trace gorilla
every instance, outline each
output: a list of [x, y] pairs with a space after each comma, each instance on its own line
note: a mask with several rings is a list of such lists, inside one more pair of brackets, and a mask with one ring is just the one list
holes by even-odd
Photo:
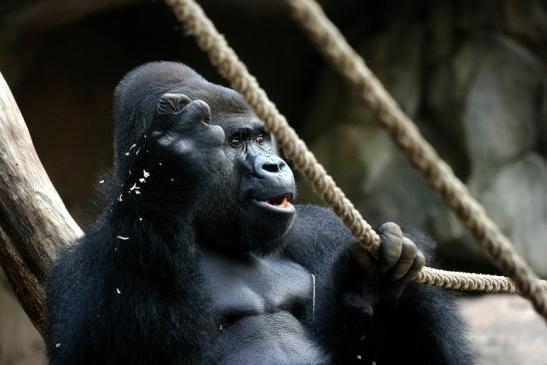
[[50, 365], [224, 364], [229, 365], [276, 364], [474, 364], [473, 355], [465, 337], [462, 321], [452, 299], [444, 291], [410, 282], [424, 265], [432, 263], [432, 242], [423, 235], [388, 222], [379, 227], [381, 250], [378, 258], [365, 252], [331, 210], [318, 206], [293, 204], [297, 193], [292, 170], [280, 156], [275, 140], [239, 93], [209, 82], [184, 64], [170, 62], [153, 62], [134, 69], [120, 82], [115, 91], [115, 166], [108, 182], [105, 209], [85, 237], [59, 254], [47, 281], [47, 349]]

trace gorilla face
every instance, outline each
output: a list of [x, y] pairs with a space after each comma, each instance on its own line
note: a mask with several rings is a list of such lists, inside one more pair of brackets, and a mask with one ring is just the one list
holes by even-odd
[[[192, 70], [179, 64], [159, 62], [145, 66], [148, 72], [132, 72], [118, 86], [116, 94], [116, 160], [117, 174], [124, 177], [131, 168], [133, 154], [126, 158], [127, 153], [150, 128], [159, 130], [163, 143], [172, 147], [162, 159], [172, 158], [180, 161], [180, 165], [174, 164], [168, 174], [178, 175], [174, 180], [178, 186], [169, 185], [169, 178], [155, 193], [155, 204], [163, 209], [166, 215], [164, 205], [171, 204], [179, 213], [192, 216], [197, 241], [212, 248], [233, 252], [268, 251], [276, 247], [277, 243], [293, 222], [295, 210], [291, 202], [295, 194], [295, 185], [292, 171], [280, 157], [275, 142], [240, 94], [231, 89], [208, 82]], [[159, 171], [152, 174], [152, 178], [163, 173]], [[220, 126], [223, 131], [205, 126], [213, 127]], [[194, 208], [187, 208], [190, 201]], [[155, 181], [156, 188], [162, 182]]]
[[[245, 252], [251, 251], [264, 253], [276, 248], [280, 238], [286, 233], [294, 220], [295, 208], [291, 203], [296, 193], [293, 173], [287, 164], [279, 155], [277, 147], [270, 134], [265, 130], [264, 123], [252, 114], [215, 114], [213, 109], [213, 116], [211, 123], [222, 127], [225, 134], [224, 152], [225, 160], [220, 169], [213, 174], [213, 180], [196, 213], [198, 233], [206, 244], [213, 244], [216, 249]], [[215, 221], [215, 232], [210, 232], [211, 221]]]

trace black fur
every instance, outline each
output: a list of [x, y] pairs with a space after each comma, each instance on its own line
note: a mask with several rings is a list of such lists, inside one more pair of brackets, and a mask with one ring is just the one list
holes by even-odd
[[[256, 203], [284, 193], [295, 194], [292, 174], [280, 159], [275, 143], [240, 95], [229, 89], [209, 83], [189, 68], [179, 63], [158, 62], [145, 65], [130, 72], [120, 83], [115, 92], [116, 160], [108, 206], [86, 236], [62, 254], [49, 274], [47, 349], [51, 365], [100, 364], [206, 364], [210, 363], [357, 364], [473, 364], [473, 358], [463, 335], [461, 320], [450, 296], [438, 289], [411, 284], [396, 306], [376, 306], [371, 314], [347, 305], [347, 293], [357, 293], [356, 284], [363, 275], [350, 257], [348, 249], [353, 241], [350, 233], [330, 210], [314, 206], [302, 205], [277, 211]], [[255, 288], [249, 293], [230, 292], [231, 273], [241, 268], [245, 272], [232, 276], [245, 288]], [[431, 241], [415, 233], [405, 232], [425, 253], [431, 250]], [[302, 279], [275, 283], [275, 275], [293, 273]], [[307, 279], [312, 273], [314, 278], [313, 299]], [[211, 258], [221, 266], [206, 266]], [[227, 282], [217, 289], [215, 283]]]

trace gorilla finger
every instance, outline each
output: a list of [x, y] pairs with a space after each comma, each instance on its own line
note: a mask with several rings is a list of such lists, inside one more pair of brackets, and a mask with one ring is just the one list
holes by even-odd
[[386, 222], [380, 226], [378, 230], [380, 234], [391, 234], [397, 236], [403, 237], [403, 234], [401, 229], [399, 225], [393, 222]]
[[221, 126], [217, 125], [211, 125], [207, 124], [207, 126], [210, 132], [209, 141], [211, 144], [219, 146], [223, 144], [225, 140], [225, 134], [224, 130]]
[[191, 102], [190, 98], [184, 94], [174, 93], [164, 93], [161, 97], [158, 103], [157, 108], [157, 112], [160, 114], [175, 114], [179, 112], [187, 105]]
[[208, 124], [210, 122], [211, 114], [209, 105], [205, 102], [201, 100], [194, 100], [185, 106], [181, 113], [178, 121], [178, 125], [185, 128], [190, 127], [186, 124], [189, 122], [200, 122], [203, 124]]
[[402, 280], [400, 281], [409, 283], [408, 282], [412, 281], [425, 265], [425, 257], [423, 253], [419, 250], [418, 250], [412, 265]]
[[403, 234], [400, 228], [397, 224], [390, 222], [382, 224], [379, 230], [380, 238], [381, 236], [379, 267], [381, 273], [384, 273], [391, 269], [397, 262], [401, 255], [402, 250]]
[[201, 107], [203, 111], [202, 120], [200, 120], [201, 122], [205, 124], [209, 124], [211, 119], [211, 111], [210, 107], [205, 101], [201, 100], [196, 100], [196, 104], [197, 102]]
[[350, 250], [350, 254], [352, 258], [358, 265], [362, 270], [368, 274], [373, 274], [377, 270], [378, 260], [373, 257], [370, 253], [357, 242], [356, 242], [351, 245]]
[[415, 244], [408, 238], [404, 237], [402, 241], [402, 250], [400, 258], [392, 269], [389, 276], [391, 280], [399, 280], [404, 277], [411, 268], [415, 260], [417, 253], [417, 248]]

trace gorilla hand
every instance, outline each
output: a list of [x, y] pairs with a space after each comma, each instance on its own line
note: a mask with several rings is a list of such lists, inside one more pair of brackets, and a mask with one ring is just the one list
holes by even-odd
[[156, 208], [166, 210], [169, 205], [174, 211], [181, 211], [181, 207], [188, 207], [196, 203], [206, 190], [203, 186], [216, 180], [210, 177], [219, 172], [225, 162], [223, 143], [225, 138], [224, 130], [219, 125], [210, 125], [211, 113], [208, 104], [201, 100], [192, 100], [183, 94], [165, 93], [160, 98], [153, 111], [154, 115], [146, 133], [141, 136], [139, 142], [135, 144], [125, 153], [128, 169], [127, 174], [123, 174], [122, 180], [126, 190], [117, 198], [121, 202], [138, 202], [140, 210], [144, 203], [149, 210]]
[[363, 271], [363, 276], [361, 282], [361, 297], [373, 308], [380, 304], [391, 306], [396, 305], [407, 286], [423, 267], [425, 263], [425, 257], [413, 241], [404, 236], [399, 226], [391, 222], [383, 224], [378, 230], [381, 238], [379, 259], [375, 258], [357, 243], [353, 244], [350, 250], [352, 258]]
[[152, 137], [158, 145], [166, 149], [168, 153], [173, 154], [203, 169], [208, 169], [224, 159], [224, 153], [221, 147], [224, 142], [225, 136], [223, 129], [217, 125], [210, 125], [211, 113], [209, 105], [201, 100], [192, 100], [184, 94], [164, 93], [160, 99], [157, 106], [151, 133]]

